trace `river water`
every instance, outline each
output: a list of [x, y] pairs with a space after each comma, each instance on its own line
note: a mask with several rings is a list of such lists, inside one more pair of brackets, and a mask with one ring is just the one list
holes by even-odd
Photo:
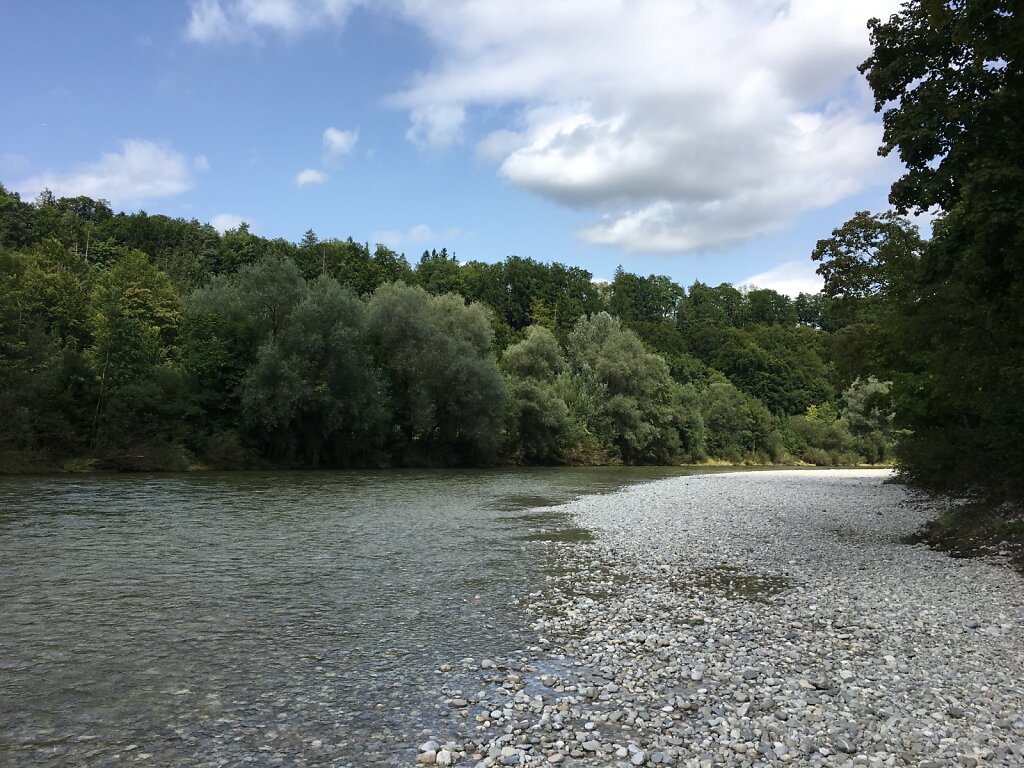
[[573, 522], [543, 507], [681, 471], [640, 468], [534, 469], [25, 477], [0, 479], [0, 766], [59, 766], [410, 765], [418, 738], [445, 726], [439, 666], [468, 657], [505, 656], [531, 642], [514, 598], [540, 588], [552, 563], [543, 539], [574, 536]]

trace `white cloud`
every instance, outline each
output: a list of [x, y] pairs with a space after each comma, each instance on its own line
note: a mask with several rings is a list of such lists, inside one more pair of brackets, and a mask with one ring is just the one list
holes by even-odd
[[382, 230], [373, 232], [371, 238], [373, 242], [382, 244], [392, 248], [407, 247], [425, 245], [444, 246], [462, 235], [462, 230], [455, 228], [437, 231], [425, 224], [418, 224], [406, 230]]
[[[882, 137], [870, 94], [855, 68], [870, 52], [866, 22], [870, 16], [886, 17], [899, 9], [899, 0], [717, 0], [567, 0], [523, 6], [521, 0], [458, 2], [451, 0], [389, 0], [372, 6], [420, 29], [436, 50], [431, 65], [388, 101], [409, 113], [408, 140], [424, 148], [446, 148], [468, 139], [476, 143], [477, 158], [497, 164], [497, 172], [511, 184], [563, 205], [590, 212], [595, 219], [578, 233], [587, 242], [640, 252], [707, 251], [781, 229], [808, 210], [827, 206], [870, 186], [892, 181], [898, 161], [875, 156]], [[193, 0], [188, 35], [198, 41], [257, 39], [267, 31], [294, 36], [328, 23], [342, 25], [361, 0]], [[484, 123], [491, 133], [478, 135]]]
[[323, 133], [323, 158], [325, 162], [336, 162], [352, 151], [357, 143], [359, 136], [358, 131], [342, 130], [329, 126]]
[[306, 186], [322, 184], [326, 181], [328, 177], [326, 173], [320, 170], [311, 168], [307, 168], [299, 172], [295, 178], [295, 185], [301, 188]]
[[362, 0], [191, 0], [191, 12], [186, 32], [187, 38], [199, 43], [234, 42], [256, 38], [260, 32], [268, 31], [293, 36], [322, 26], [326, 23], [343, 24], [350, 12]]
[[82, 165], [63, 173], [45, 173], [24, 180], [17, 185], [18, 190], [27, 196], [33, 197], [46, 187], [58, 196], [87, 196], [99, 199], [106, 199], [117, 205], [152, 199], [171, 197], [190, 189], [193, 184], [192, 170], [196, 162], [164, 145], [141, 139], [121, 141], [121, 152], [104, 153], [97, 162]]
[[232, 39], [238, 34], [238, 30], [229, 21], [227, 15], [221, 6], [219, 0], [199, 0], [191, 4], [191, 14], [186, 33], [188, 38], [198, 42], [208, 42], [219, 39]]
[[816, 266], [813, 262], [805, 260], [795, 260], [782, 263], [767, 272], [757, 274], [740, 281], [739, 285], [744, 286], [767, 289], [771, 289], [794, 298], [801, 293], [817, 293], [823, 288], [823, 280], [816, 272]]
[[220, 213], [215, 215], [211, 218], [210, 223], [216, 230], [222, 234], [227, 231], [237, 229], [241, 224], [250, 221], [247, 219], [234, 213]]
[[465, 119], [465, 111], [462, 106], [443, 105], [417, 107], [411, 111], [411, 125], [405, 134], [408, 140], [422, 147], [444, 147], [461, 139], [463, 123]]
[[391, 102], [409, 111], [408, 139], [422, 146], [444, 147], [472, 134], [474, 114], [486, 113], [490, 125], [500, 114], [513, 116], [477, 144], [477, 157], [498, 163], [498, 172], [512, 184], [559, 203], [599, 214], [579, 235], [586, 241], [632, 251], [671, 252], [713, 249], [780, 229], [808, 209], [827, 206], [870, 185], [890, 180], [895, 165], [875, 156], [882, 132], [855, 66], [869, 54], [866, 19], [897, 11], [898, 0], [837, 3], [826, 0], [722, 0], [713, 4], [686, 0], [655, 0], [640, 4], [619, 0], [575, 0], [535, 5], [525, 14], [519, 0], [455, 3], [442, 0], [403, 0], [403, 14], [426, 32], [438, 51], [437, 62]]

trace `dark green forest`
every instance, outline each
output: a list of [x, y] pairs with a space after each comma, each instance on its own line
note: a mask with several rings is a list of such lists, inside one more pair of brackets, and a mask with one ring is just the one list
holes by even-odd
[[[116, 213], [105, 201], [43, 194], [29, 202], [0, 185], [0, 466], [9, 471], [65, 466], [134, 469], [393, 466], [400, 465], [731, 462], [832, 465], [896, 461], [905, 478], [931, 489], [1018, 497], [1024, 489], [1024, 162], [1020, 19], [997, 2], [920, 2], [869, 26], [874, 52], [862, 66], [884, 119], [884, 154], [897, 152], [907, 171], [892, 187], [890, 211], [859, 213], [819, 243], [813, 254], [826, 290], [792, 299], [771, 290], [677, 283], [666, 277], [617, 270], [611, 284], [598, 283], [583, 269], [513, 255], [495, 263], [461, 262], [444, 249], [424, 252], [415, 263], [385, 247], [306, 234], [300, 243], [257, 236], [244, 225], [222, 235], [206, 223], [143, 213]], [[925, 240], [906, 215], [928, 211], [933, 217], [933, 235]]]
[[[858, 318], [840, 330], [835, 365], [846, 377], [872, 375], [891, 382], [891, 406], [901, 431], [896, 454], [903, 478], [929, 489], [999, 499], [1020, 499], [1024, 492], [1024, 128], [1024, 28], [1018, 4], [989, 0], [958, 3], [924, 0], [906, 3], [899, 14], [869, 23], [873, 53], [860, 67], [874, 93], [884, 130], [883, 155], [897, 153], [906, 170], [891, 188], [889, 213], [860, 213], [819, 244], [814, 253], [834, 310], [843, 316], [847, 309]], [[901, 215], [926, 212], [934, 217], [931, 238], [925, 243]]]
[[254, 467], [259, 466], [319, 467], [525, 463], [664, 463], [696, 461], [850, 463], [887, 461], [893, 432], [883, 384], [870, 378], [846, 381], [837, 375], [832, 342], [845, 322], [821, 294], [793, 300], [773, 291], [695, 284], [685, 289], [664, 276], [641, 277], [618, 269], [611, 284], [598, 284], [582, 269], [511, 256], [498, 263], [460, 262], [444, 250], [424, 252], [415, 265], [388, 248], [306, 235], [300, 243], [259, 237], [243, 226], [222, 235], [206, 224], [144, 213], [114, 213], [103, 200], [42, 196], [30, 203], [3, 189], [0, 195], [0, 280], [2, 449], [5, 467], [52, 465], [85, 458], [112, 468]]

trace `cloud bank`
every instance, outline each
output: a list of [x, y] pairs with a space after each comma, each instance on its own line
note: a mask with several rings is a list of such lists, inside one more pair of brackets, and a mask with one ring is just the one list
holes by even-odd
[[117, 205], [170, 197], [183, 193], [194, 185], [193, 170], [204, 171], [210, 167], [208, 162], [202, 154], [191, 159], [165, 145], [142, 139], [129, 139], [121, 142], [121, 151], [103, 154], [98, 161], [82, 165], [65, 172], [49, 172], [26, 179], [15, 186], [24, 196], [33, 197], [44, 189], [50, 189], [57, 197], [82, 196], [108, 200]]
[[230, 230], [235, 230], [243, 223], [249, 221], [244, 217], [231, 213], [218, 213], [211, 218], [210, 223], [216, 230], [222, 234]]
[[418, 224], [406, 230], [383, 230], [372, 232], [372, 242], [385, 245], [390, 248], [397, 249], [404, 247], [431, 245], [435, 247], [450, 245], [452, 240], [458, 239], [463, 234], [462, 230], [455, 228], [437, 231], [425, 224]]
[[771, 289], [794, 298], [801, 293], [817, 293], [822, 289], [824, 281], [816, 272], [816, 264], [808, 260], [792, 260], [778, 265], [769, 271], [751, 276], [741, 281], [738, 285], [766, 289]]
[[[715, 250], [784, 228], [807, 210], [824, 207], [876, 184], [888, 183], [896, 173], [895, 160], [876, 157], [882, 131], [856, 67], [869, 53], [866, 20], [898, 11], [899, 0], [721, 0], [711, 3], [700, 0], [567, 0], [523, 6], [519, 0], [381, 0], [374, 12], [395, 14], [420, 29], [436, 50], [431, 65], [388, 101], [409, 114], [408, 140], [426, 148], [441, 149], [466, 141], [513, 186], [594, 216], [577, 234], [585, 242], [629, 251], [674, 253]], [[241, 39], [267, 31], [294, 35], [325, 22], [343, 24], [359, 0], [201, 0], [193, 3], [188, 35], [198, 41]]]
[[437, 0], [406, 0], [402, 8], [435, 43], [441, 59], [393, 101], [410, 113], [409, 138], [424, 145], [448, 145], [469, 132], [473, 108], [504, 108], [514, 116], [509, 124], [481, 139], [477, 156], [497, 162], [499, 174], [514, 185], [558, 203], [599, 214], [578, 236], [588, 243], [634, 251], [670, 253], [716, 249], [780, 229], [808, 209], [826, 206], [892, 176], [892, 167], [874, 155], [881, 135], [867, 90], [855, 68], [869, 53], [866, 22], [871, 15], [885, 16], [898, 9], [895, 0], [837, 3], [824, 0], [663, 0], [638, 4], [622, 0], [573, 0], [532, 6], [526, 14], [517, 0], [490, 0], [486, 3], [450, 3]]

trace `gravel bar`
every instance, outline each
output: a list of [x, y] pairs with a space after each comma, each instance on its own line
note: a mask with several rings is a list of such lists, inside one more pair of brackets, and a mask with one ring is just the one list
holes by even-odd
[[558, 509], [593, 534], [593, 541], [544, 543], [553, 564], [546, 588], [523, 599], [537, 642], [511, 658], [455, 661], [441, 668], [443, 700], [451, 713], [451, 732], [425, 735], [409, 764], [500, 766], [885, 766], [1024, 766], [1024, 580], [996, 560], [961, 560], [901, 541], [940, 511], [876, 470], [799, 470], [728, 473], [678, 477], [577, 500]]

